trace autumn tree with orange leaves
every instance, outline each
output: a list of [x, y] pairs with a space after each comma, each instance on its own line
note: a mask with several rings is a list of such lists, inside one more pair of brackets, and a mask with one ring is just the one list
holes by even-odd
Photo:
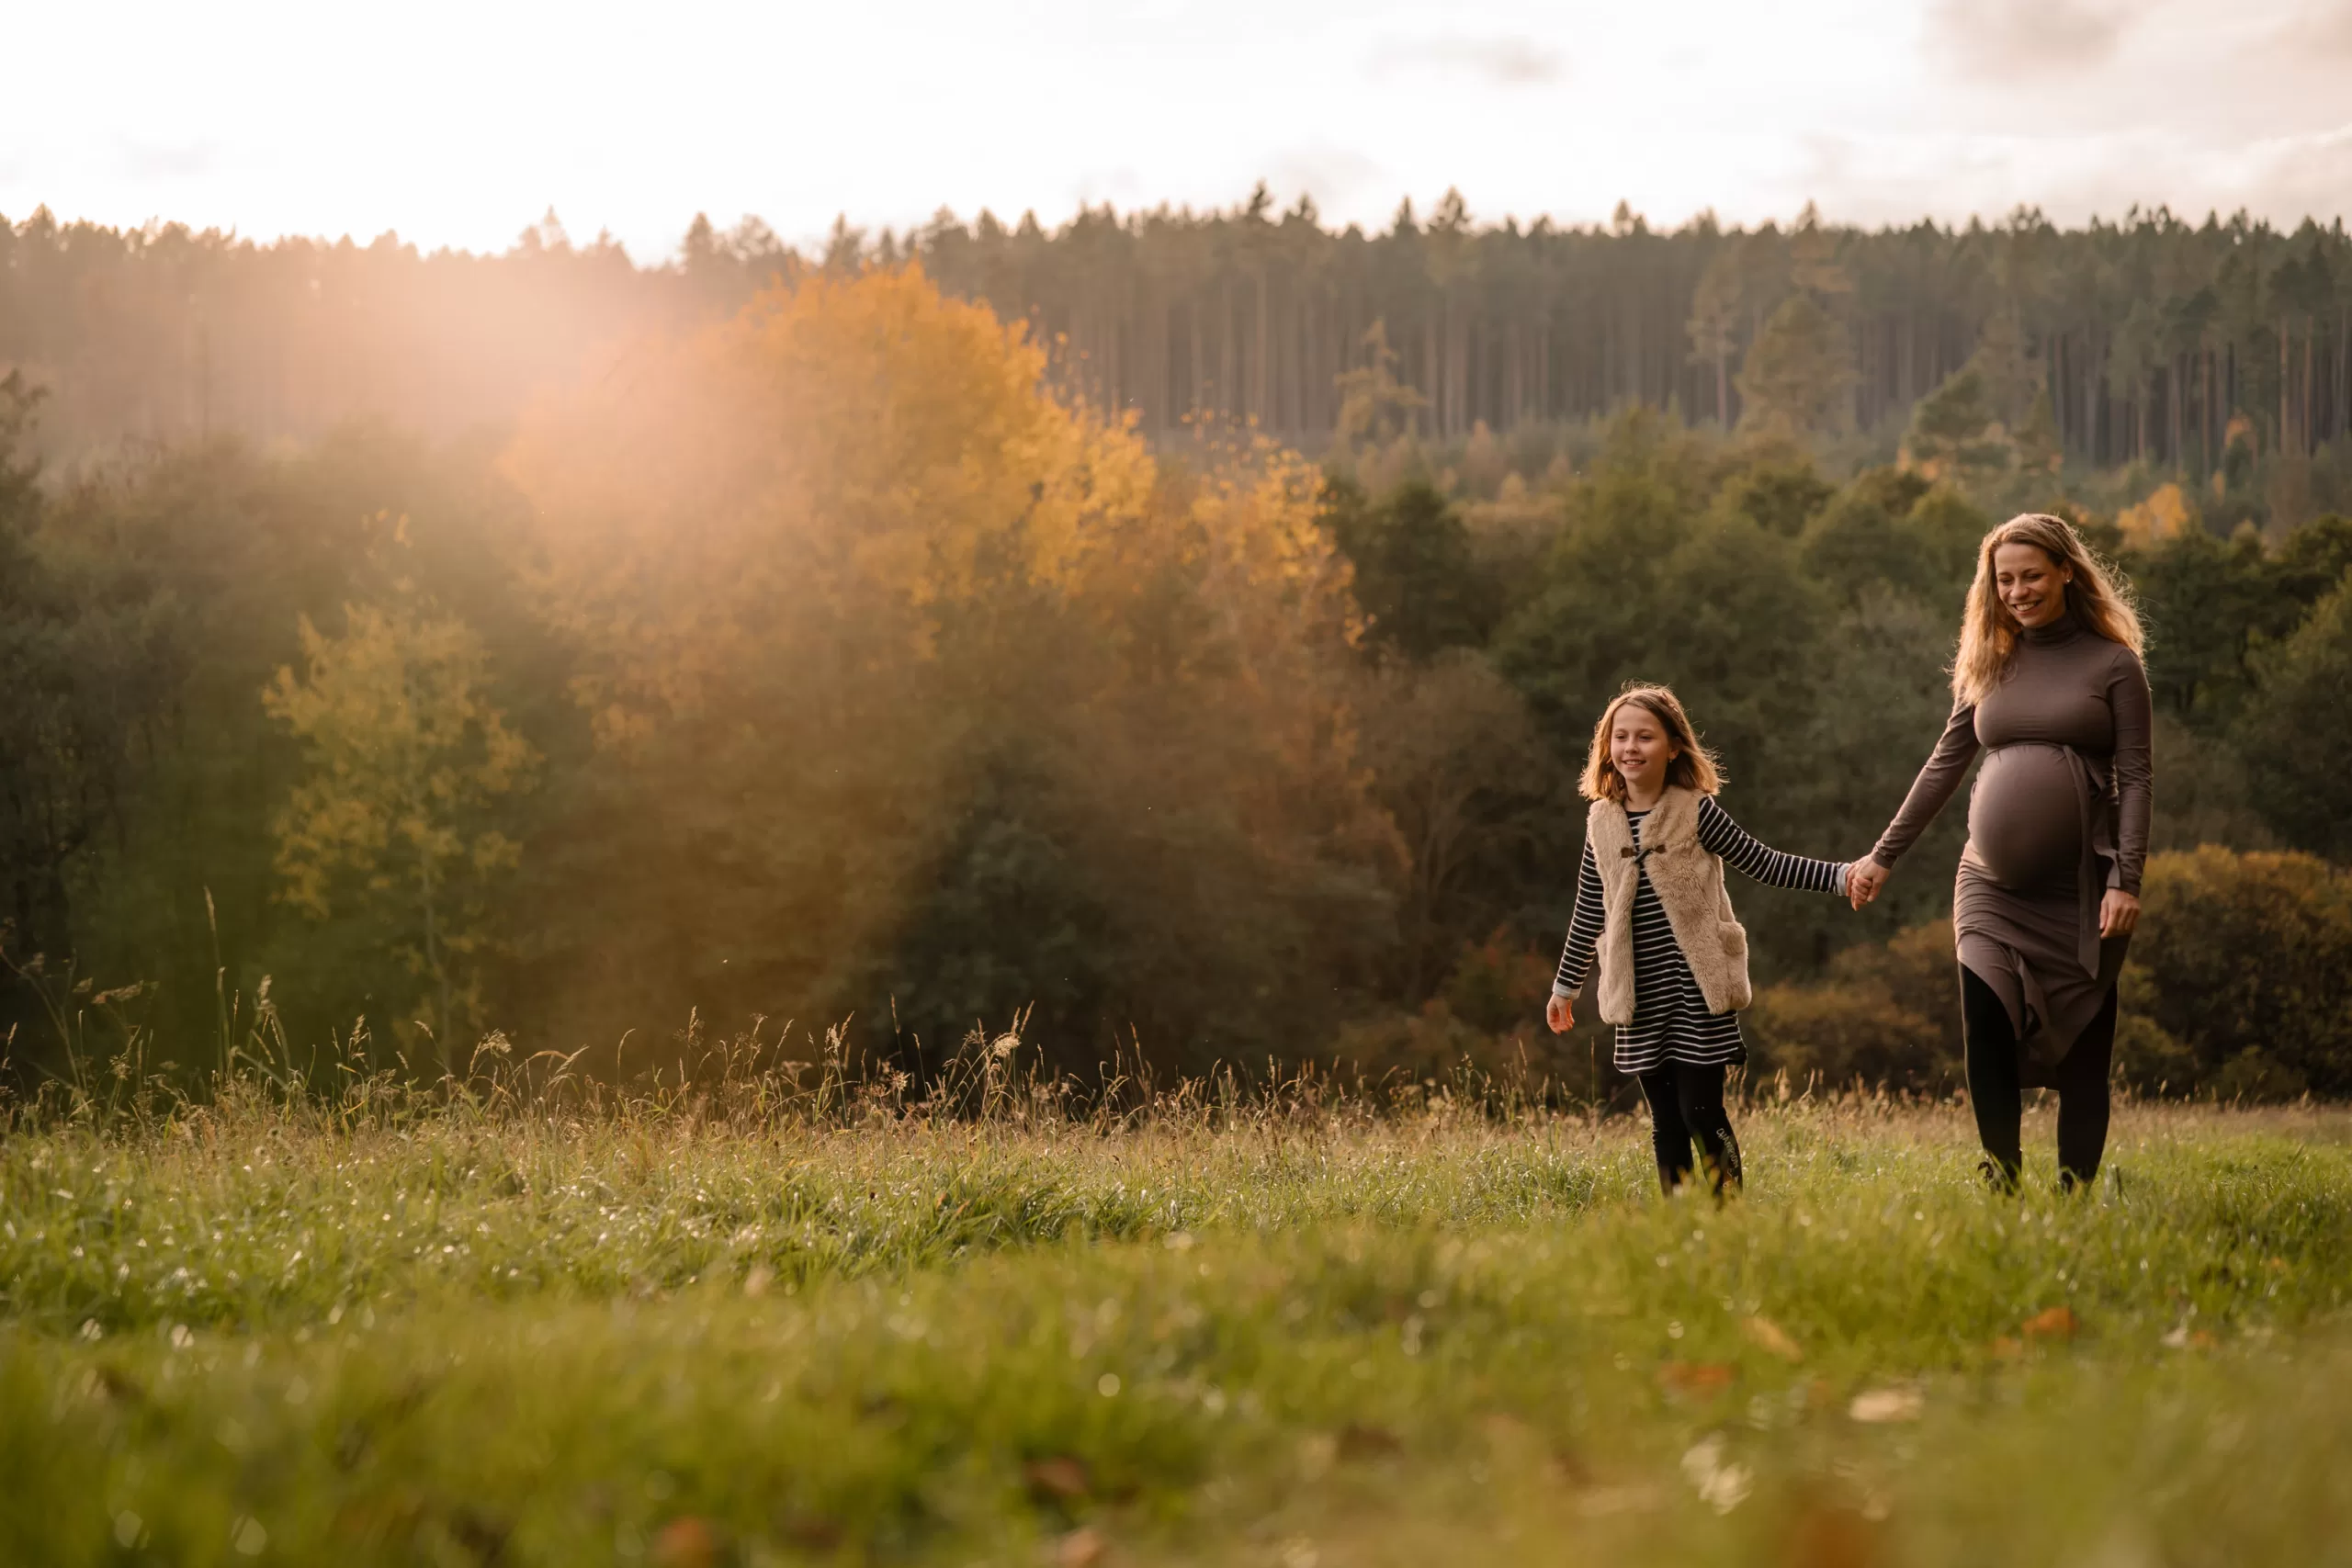
[[1317, 518], [1317, 475], [1292, 455], [1241, 444], [1198, 469], [1161, 463], [1134, 433], [1051, 396], [1041, 350], [983, 307], [946, 298], [916, 268], [807, 277], [687, 341], [646, 345], [617, 375], [535, 412], [510, 451], [506, 472], [529, 503], [525, 580], [532, 608], [571, 651], [598, 781], [554, 838], [550, 921], [591, 900], [624, 936], [580, 950], [567, 995], [593, 1018], [661, 1000], [719, 1009], [859, 1010], [927, 1057], [1030, 1005], [1078, 1063], [1139, 1036], [1173, 1060], [1276, 1051], [1320, 1024], [1300, 1010], [1357, 987], [1391, 929], [1391, 829], [1367, 798], [1346, 698], [1356, 628], [1345, 570]]

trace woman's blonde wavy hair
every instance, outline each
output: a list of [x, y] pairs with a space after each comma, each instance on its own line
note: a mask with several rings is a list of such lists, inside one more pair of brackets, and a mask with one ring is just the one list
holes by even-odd
[[1974, 579], [1968, 592], [1951, 682], [1955, 700], [1967, 705], [1980, 702], [2002, 681], [2011, 663], [2021, 626], [1999, 598], [1996, 579], [1995, 554], [2004, 545], [2025, 544], [2038, 548], [2062, 569], [2071, 569], [2072, 580], [2064, 589], [2069, 612], [2088, 629], [2141, 655], [2144, 649], [2144, 634], [2127, 586], [2111, 572], [2066, 521], [2048, 514], [2030, 513], [2017, 515], [1984, 536]]
[[1668, 766], [1667, 781], [1711, 796], [1721, 790], [1720, 771], [1711, 752], [1700, 741], [1690, 718], [1674, 693], [1663, 684], [1629, 684], [1607, 705], [1595, 728], [1589, 757], [1578, 785], [1586, 799], [1623, 801], [1628, 788], [1611, 758], [1610, 743], [1614, 721], [1621, 709], [1629, 704], [1642, 707], [1657, 718], [1677, 753]]

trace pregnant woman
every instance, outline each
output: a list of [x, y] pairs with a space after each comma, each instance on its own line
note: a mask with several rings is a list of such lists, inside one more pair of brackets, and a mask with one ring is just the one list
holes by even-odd
[[2017, 516], [1986, 535], [1966, 605], [1952, 681], [1955, 705], [1944, 732], [1897, 814], [1849, 882], [1856, 908], [1875, 897], [1894, 865], [1951, 798], [1980, 750], [1986, 757], [1969, 803], [1969, 840], [1960, 862], [1954, 900], [1968, 1086], [1991, 1182], [2007, 1190], [2018, 1179], [2023, 1087], [2054, 1087], [2060, 1094], [2057, 1137], [2061, 1185], [2069, 1189], [2096, 1176], [2107, 1138], [2117, 981], [2139, 913], [2138, 897], [2151, 818], [2150, 697], [2141, 657], [2143, 632], [2132, 607], [2067, 523], [2044, 514]]

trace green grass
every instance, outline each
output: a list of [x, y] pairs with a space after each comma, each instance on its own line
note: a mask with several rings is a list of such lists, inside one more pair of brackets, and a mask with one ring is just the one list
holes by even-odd
[[[1657, 1197], [1638, 1123], [1416, 1109], [1385, 1117], [1315, 1103], [1217, 1114], [1192, 1104], [1125, 1120], [708, 1119], [677, 1107], [548, 1114], [458, 1109], [344, 1119], [247, 1096], [114, 1130], [28, 1119], [0, 1142], [0, 1553], [6, 1562], [1253, 1562], [1275, 1565], [1501, 1562], [2205, 1564], [2343, 1561], [2352, 1525], [2334, 1461], [2352, 1438], [2352, 1114], [2126, 1109], [2108, 1174], [2086, 1198], [1996, 1199], [1978, 1189], [1962, 1111], [1795, 1103], [1745, 1114], [1750, 1190], [1728, 1207]], [[2063, 1306], [2075, 1332], [2027, 1326]]]

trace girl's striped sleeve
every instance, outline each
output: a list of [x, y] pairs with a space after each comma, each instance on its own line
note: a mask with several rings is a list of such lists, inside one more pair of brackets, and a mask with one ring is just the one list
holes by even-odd
[[1604, 919], [1604, 891], [1589, 841], [1583, 850], [1577, 883], [1577, 899], [1564, 949], [1551, 993], [1557, 997], [1572, 997], [1581, 990], [1589, 974]]
[[1816, 893], [1845, 894], [1849, 864], [1810, 859], [1770, 849], [1740, 827], [1713, 796], [1702, 796], [1698, 808], [1698, 835], [1702, 847], [1722, 858], [1727, 865], [1767, 886]]

